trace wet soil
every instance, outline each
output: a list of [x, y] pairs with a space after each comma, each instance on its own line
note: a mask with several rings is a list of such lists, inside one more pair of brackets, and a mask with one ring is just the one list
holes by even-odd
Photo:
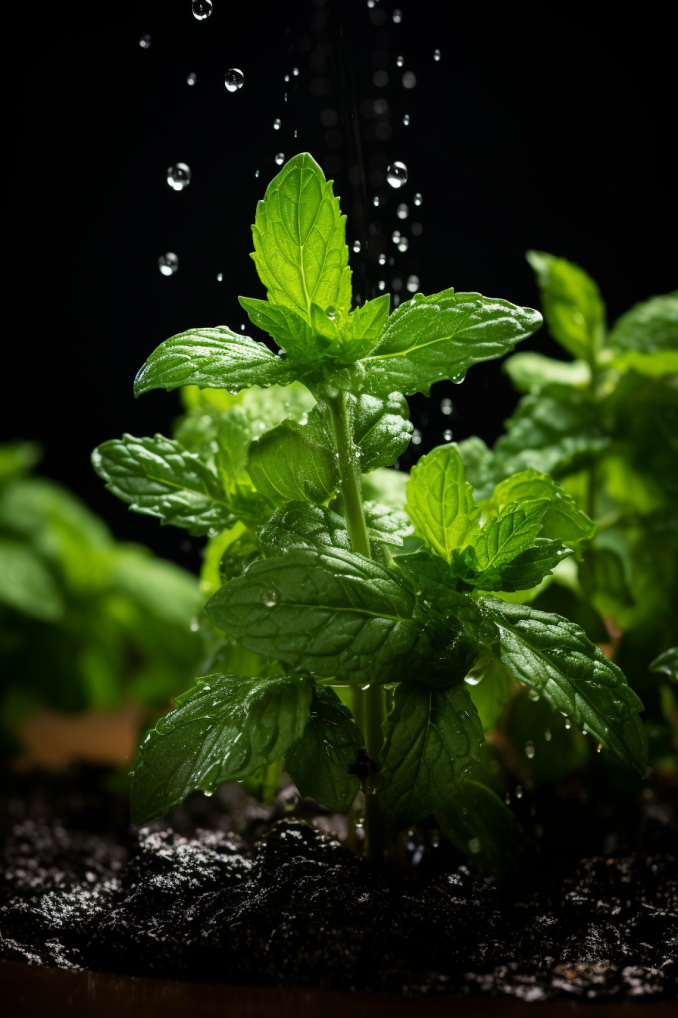
[[415, 832], [404, 847], [411, 864], [399, 871], [374, 868], [347, 852], [337, 838], [344, 820], [286, 790], [271, 807], [259, 807], [236, 785], [224, 786], [211, 798], [196, 794], [167, 818], [138, 829], [129, 829], [124, 798], [102, 790], [102, 774], [89, 769], [58, 776], [4, 777], [0, 957], [60, 967], [215, 982], [450, 995], [508, 995], [528, 1001], [554, 998], [667, 1000], [678, 996], [678, 840], [676, 789], [658, 784], [639, 797], [586, 788], [579, 778], [560, 788], [538, 788], [514, 804], [526, 843], [519, 875], [504, 884], [476, 875], [453, 847]]

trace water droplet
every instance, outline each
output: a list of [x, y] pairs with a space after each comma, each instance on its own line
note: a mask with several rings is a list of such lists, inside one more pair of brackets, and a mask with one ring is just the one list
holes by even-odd
[[192, 0], [192, 10], [194, 17], [198, 20], [204, 20], [212, 14], [213, 3], [212, 0]]
[[223, 273], [219, 272], [216, 277], [219, 282], [223, 281]]
[[397, 207], [396, 213], [399, 219], [404, 219], [408, 217], [409, 211], [409, 206], [405, 203], [400, 203]]
[[566, 721], [565, 724], [565, 728], [566, 730], [570, 730], [571, 729], [571, 725], [569, 721]]
[[413, 274], [408, 277], [406, 282], [407, 290], [412, 293], [414, 293], [418, 290], [420, 285], [420, 281], [418, 276]]
[[603, 743], [601, 741], [597, 746], [597, 753], [601, 753], [603, 750], [605, 748]]
[[374, 196], [372, 200], [375, 207], [378, 207], [380, 203], [380, 199], [379, 196]]
[[298, 136], [298, 132], [295, 128], [294, 133], [294, 138], [296, 139]]
[[235, 92], [244, 86], [244, 74], [239, 68], [231, 68], [226, 72], [224, 80], [226, 89], [230, 92]]
[[187, 84], [192, 87], [197, 81], [197, 76], [195, 72], [190, 72], [187, 77]]
[[149, 34], [145, 34], [140, 38], [139, 42], [139, 46], [143, 49], [148, 49], [151, 45], [151, 37]]
[[258, 168], [255, 172], [255, 178], [258, 178], [260, 174], [260, 172]]
[[399, 251], [404, 252], [408, 250], [409, 244], [408, 238], [401, 236], [397, 246]]
[[203, 794], [207, 797], [211, 797], [214, 794], [213, 791], [204, 790]]
[[398, 67], [402, 67], [404, 64], [404, 58], [402, 55], [398, 55], [396, 59], [396, 63]]
[[422, 195], [421, 193], [415, 193], [413, 201], [416, 206], [420, 206], [421, 205], [423, 200]]
[[392, 188], [398, 189], [408, 182], [408, 171], [406, 165], [400, 161], [395, 161], [387, 167], [386, 176], [387, 181]]
[[440, 408], [441, 412], [445, 415], [451, 415], [453, 411], [453, 405], [452, 400], [448, 398], [441, 399]]
[[335, 320], [336, 318], [336, 312], [335, 307], [331, 306], [326, 309], [326, 313], [327, 317], [331, 320]]
[[401, 10], [397, 9], [393, 12], [392, 18], [393, 22], [397, 24], [401, 23], [402, 19], [402, 14]]
[[530, 688], [528, 691], [528, 696], [531, 701], [536, 702], [540, 700], [540, 694], [534, 689]]
[[432, 829], [429, 833], [429, 837], [430, 843], [433, 848], [437, 848], [440, 844], [440, 834], [438, 830]]
[[378, 283], [378, 289], [381, 291], [385, 290], [385, 281], [383, 280], [379, 280]]
[[440, 49], [435, 49], [433, 55], [434, 61], [439, 62], [441, 58], [441, 53]]
[[178, 270], [178, 256], [170, 251], [158, 259], [158, 263], [160, 271], [164, 276], [171, 276]]
[[521, 799], [523, 796], [523, 790], [522, 786], [518, 785], [517, 785], [515, 789], [515, 792], [516, 798]]
[[402, 76], [402, 82], [403, 86], [407, 89], [411, 89], [415, 87], [416, 83], [416, 77], [414, 73], [410, 71], [406, 71]]
[[359, 253], [361, 250], [361, 243], [359, 240], [355, 240], [352, 247], [354, 253]]
[[495, 624], [489, 619], [484, 619], [481, 623], [479, 627], [478, 633], [480, 641], [485, 644], [490, 644], [494, 642], [497, 636]]
[[286, 83], [290, 81], [290, 76], [291, 75], [287, 74], [284, 76], [284, 80]]
[[281, 120], [277, 117], [273, 122], [273, 126], [274, 130], [279, 130], [281, 127]]
[[272, 589], [265, 589], [261, 591], [260, 597], [266, 607], [274, 607], [278, 601], [279, 597], [278, 593]]
[[184, 163], [178, 163], [173, 166], [168, 168], [167, 173], [167, 184], [176, 191], [181, 191], [189, 185], [191, 178], [191, 171], [188, 165]]
[[469, 850], [472, 854], [476, 854], [481, 853], [482, 847], [480, 839], [476, 837], [469, 840], [468, 845]]
[[298, 67], [294, 67], [292, 72], [293, 76], [298, 76], [299, 74], [299, 69]]
[[446, 442], [448, 442], [452, 440], [453, 436], [453, 432], [449, 429], [445, 429], [443, 432], [443, 437]]
[[381, 253], [378, 258], [378, 263], [382, 266], [386, 264], [386, 255], [383, 253]]
[[535, 754], [535, 747], [533, 741], [527, 741], [525, 747], [525, 754], [528, 759], [532, 759]]
[[511, 796], [509, 792], [506, 792], [504, 798], [506, 805], [509, 805], [511, 801]]
[[392, 232], [392, 241], [397, 244], [401, 237], [401, 235], [400, 231], [396, 230]]
[[283, 164], [285, 160], [285, 155], [281, 152], [275, 155], [275, 163], [279, 166]]
[[405, 126], [409, 126], [411, 119], [409, 114], [405, 114], [403, 117], [403, 125]]
[[193, 617], [191, 621], [190, 626], [191, 631], [196, 632], [199, 628], [199, 624], [197, 618]]
[[552, 735], [551, 730], [547, 728], [544, 733], [544, 737], [545, 741], [550, 742], [552, 739]]
[[413, 445], [417, 445], [421, 444], [422, 440], [422, 434], [420, 430], [415, 428], [412, 434], [411, 441]]
[[367, 7], [371, 9], [372, 8], [374, 8], [376, 1], [377, 0], [367, 0]]

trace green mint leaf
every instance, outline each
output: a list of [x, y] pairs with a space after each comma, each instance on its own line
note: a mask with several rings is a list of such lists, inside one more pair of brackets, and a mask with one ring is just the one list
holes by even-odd
[[0, 443], [0, 484], [18, 478], [30, 472], [42, 457], [42, 449], [36, 442], [22, 441]]
[[563, 258], [558, 258], [545, 252], [528, 251], [526, 257], [534, 272], [540, 288], [545, 317], [550, 331], [554, 338], [575, 357], [587, 359], [602, 346], [605, 333], [605, 306], [596, 283], [584, 270]]
[[414, 529], [409, 519], [404, 511], [379, 503], [369, 501], [362, 504], [369, 537], [374, 541], [402, 547], [403, 539], [413, 534]]
[[50, 571], [39, 555], [30, 547], [19, 541], [0, 538], [0, 603], [22, 612], [32, 617], [51, 622], [63, 617], [65, 607], [62, 595]]
[[[547, 499], [535, 499], [521, 503], [512, 503], [504, 507], [496, 517], [488, 519], [482, 528], [471, 533], [469, 543], [461, 553], [455, 551], [454, 571], [463, 576], [464, 581], [485, 590], [503, 590], [503, 569], [509, 565], [522, 553], [532, 548], [542, 525], [542, 520], [549, 503]], [[526, 583], [524, 588], [531, 587], [534, 583]]]
[[418, 593], [426, 600], [433, 603], [437, 612], [446, 618], [453, 615], [475, 624], [480, 624], [481, 616], [472, 599], [465, 593], [459, 591], [457, 579], [448, 563], [424, 550], [397, 555], [394, 560], [396, 566], [406, 572]]
[[445, 837], [484, 868], [498, 875], [505, 875], [516, 871], [520, 845], [515, 828], [515, 817], [494, 791], [479, 782], [467, 780], [457, 796], [451, 798], [445, 808], [436, 810], [435, 816]]
[[261, 767], [274, 762], [301, 736], [309, 718], [313, 685], [307, 676], [250, 677], [235, 675], [212, 674], [198, 681], [198, 685], [176, 699], [177, 708], [161, 719], [145, 738], [134, 766], [130, 805], [133, 823], [138, 824], [162, 815], [196, 789], [211, 792], [222, 782], [246, 777]]
[[354, 441], [360, 454], [360, 467], [363, 472], [368, 472], [381, 467], [391, 466], [407, 449], [413, 432], [413, 426], [409, 420], [409, 408], [405, 399], [400, 393], [392, 393], [386, 398], [378, 398], [370, 396], [361, 396], [354, 402], [350, 400], [353, 413], [353, 431]]
[[542, 520], [542, 526], [538, 536], [542, 538], [561, 541], [580, 555], [595, 535], [598, 529], [597, 525], [582, 511], [578, 509], [573, 498], [547, 474], [529, 468], [505, 479], [496, 486], [490, 499], [482, 503], [482, 510], [488, 516], [495, 516], [511, 503], [520, 503], [535, 499], [549, 499], [550, 501]]
[[599, 407], [593, 403], [588, 394], [573, 387], [553, 384], [537, 393], [523, 397], [512, 417], [506, 422], [507, 432], [498, 439], [495, 445], [493, 469], [500, 475], [509, 475], [531, 467], [541, 472], [554, 475], [589, 465], [610, 445], [610, 439], [603, 430]]
[[297, 549], [320, 549], [326, 547], [342, 548], [350, 552], [350, 542], [346, 522], [341, 516], [327, 508], [300, 501], [293, 501], [277, 510], [260, 531], [259, 538], [262, 549], [267, 557], [276, 556]]
[[332, 689], [315, 686], [311, 709], [311, 717], [301, 738], [291, 746], [285, 757], [285, 766], [302, 796], [310, 796], [330, 809], [344, 813], [348, 811], [360, 787], [359, 777], [349, 772], [349, 768], [356, 763], [364, 744], [363, 736], [350, 711]]
[[223, 327], [190, 330], [172, 337], [159, 345], [138, 373], [134, 385], [135, 397], [156, 388], [164, 388], [169, 391], [181, 386], [196, 385], [201, 388], [226, 389], [233, 393], [254, 385], [287, 384], [297, 377], [293, 367], [270, 352], [263, 343], [258, 343], [245, 335], [237, 334]]
[[581, 628], [556, 615], [546, 614], [523, 605], [511, 604], [489, 596], [480, 600], [490, 620], [496, 623], [499, 636], [499, 658], [516, 679], [536, 690], [554, 707], [567, 715], [578, 728], [585, 729], [599, 742], [613, 751], [642, 774], [647, 766], [647, 738], [638, 711], [644, 709], [640, 699], [628, 686], [621, 670], [590, 642]]
[[433, 689], [414, 681], [400, 684], [395, 691], [393, 707], [384, 724], [384, 742], [381, 757], [385, 780], [384, 801], [391, 824], [398, 829], [427, 817], [435, 809], [446, 806], [460, 790], [470, 767], [478, 760], [483, 734], [478, 714], [464, 685], [455, 685], [443, 690]]
[[519, 390], [526, 393], [540, 389], [549, 384], [556, 383], [584, 387], [590, 384], [590, 367], [586, 361], [578, 360], [566, 362], [546, 357], [538, 352], [518, 352], [502, 362], [502, 370], [509, 375], [514, 386]]
[[298, 550], [280, 557], [254, 562], [243, 575], [220, 588], [203, 607], [209, 620], [247, 648], [287, 663], [292, 668], [355, 683], [395, 682], [421, 670], [422, 662], [432, 658], [432, 642], [443, 640], [434, 619], [408, 584], [373, 561], [341, 549], [325, 549], [321, 552]]
[[472, 436], [457, 444], [457, 449], [462, 459], [464, 467], [466, 480], [472, 485], [475, 500], [480, 503], [484, 498], [489, 498], [496, 482], [496, 468], [494, 455], [483, 440], [476, 436]]
[[678, 647], [672, 647], [655, 658], [651, 663], [649, 667], [652, 672], [666, 675], [673, 683], [678, 683]]
[[613, 363], [617, 367], [634, 370], [641, 374], [653, 377], [678, 373], [678, 291], [666, 295], [657, 296], [636, 305], [618, 319], [608, 337], [608, 344], [614, 351]]
[[406, 510], [415, 528], [415, 533], [425, 541], [437, 555], [450, 562], [453, 551], [467, 543], [479, 528], [480, 509], [475, 503], [471, 486], [465, 481], [464, 465], [456, 445], [439, 446], [421, 459], [413, 469], [407, 487], [407, 499]]
[[160, 518], [162, 525], [169, 524], [187, 529], [193, 535], [213, 534], [232, 525], [234, 521], [227, 498], [214, 471], [174, 441], [157, 434], [154, 438], [137, 438], [126, 433], [121, 440], [110, 440], [99, 446], [92, 454], [92, 462], [97, 473], [105, 480], [107, 489], [129, 504], [132, 511]]
[[560, 541], [537, 538], [531, 548], [526, 549], [509, 562], [503, 564], [499, 570], [491, 569], [465, 580], [477, 589], [502, 591], [509, 594], [518, 591], [529, 591], [536, 587], [546, 576], [551, 575], [553, 570], [563, 558], [571, 554], [573, 549], [564, 548]]
[[493, 731], [502, 716], [510, 698], [512, 676], [506, 667], [496, 658], [482, 657], [469, 671], [465, 679], [469, 692], [478, 712], [484, 732]]
[[[317, 370], [318, 360], [328, 348], [330, 340], [310, 327], [306, 320], [290, 308], [265, 301], [240, 297], [239, 302], [246, 311], [253, 324], [269, 333], [284, 350], [290, 365], [300, 369], [302, 375], [313, 373]], [[328, 318], [323, 311], [323, 318]]]
[[406, 499], [406, 486], [409, 480], [409, 474], [404, 471], [385, 468], [379, 468], [362, 476], [362, 486], [363, 496], [367, 501], [378, 502], [397, 509], [402, 509]]
[[290, 501], [303, 500], [319, 504], [327, 501], [337, 488], [339, 476], [333, 438], [325, 429], [321, 415], [312, 412], [304, 425], [289, 418], [254, 441], [250, 447], [248, 470], [256, 489], [278, 506]]
[[419, 295], [398, 307], [389, 318], [376, 347], [362, 362], [365, 368], [364, 391], [371, 394], [385, 396], [394, 391], [410, 394], [421, 392], [428, 395], [431, 384], [446, 379], [461, 380], [471, 365], [498, 357], [512, 350], [516, 343], [532, 335], [541, 325], [541, 315], [532, 309], [518, 307], [505, 300], [488, 298], [476, 293], [457, 293], [449, 289], [427, 297]]
[[261, 281], [267, 290], [270, 301], [289, 308], [310, 323], [312, 302], [323, 308], [349, 309], [351, 297], [351, 271], [348, 265], [348, 249], [345, 242], [345, 217], [340, 214], [339, 201], [333, 194], [331, 182], [327, 182], [321, 169], [308, 153], [293, 157], [269, 184], [263, 201], [258, 202], [255, 223], [252, 229], [255, 251], [252, 255]]
[[610, 548], [602, 547], [593, 547], [587, 551], [579, 567], [578, 578], [585, 596], [600, 613], [607, 614], [616, 620], [623, 609], [633, 606], [635, 602], [628, 583], [625, 566], [619, 554]]

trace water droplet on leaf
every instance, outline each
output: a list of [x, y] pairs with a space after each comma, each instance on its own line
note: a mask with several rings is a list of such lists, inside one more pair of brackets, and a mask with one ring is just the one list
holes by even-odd
[[326, 309], [326, 313], [327, 317], [331, 320], [335, 320], [336, 318], [336, 311], [334, 307], [331, 306]]
[[169, 186], [176, 191], [181, 191], [189, 185], [191, 178], [191, 171], [188, 165], [184, 163], [178, 163], [173, 166], [168, 168], [167, 173], [167, 182]]
[[266, 607], [274, 607], [278, 601], [279, 597], [278, 593], [272, 589], [265, 589], [261, 591], [261, 599]]
[[395, 161], [387, 167], [386, 176], [387, 181], [392, 188], [398, 189], [408, 182], [408, 172], [407, 167], [402, 161]]
[[226, 89], [230, 92], [235, 92], [244, 86], [244, 74], [239, 68], [231, 68], [226, 72], [224, 80]]
[[178, 270], [178, 259], [177, 255], [171, 252], [169, 252], [159, 257], [158, 262], [160, 272], [165, 276], [171, 276]]

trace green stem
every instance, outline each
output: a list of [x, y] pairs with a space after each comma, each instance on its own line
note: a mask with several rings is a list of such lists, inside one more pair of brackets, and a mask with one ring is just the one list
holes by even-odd
[[[594, 461], [589, 468], [587, 490], [587, 514], [591, 520], [595, 518], [597, 486], [597, 473], [596, 464]], [[590, 379], [589, 390], [594, 401], [598, 401], [599, 375], [599, 370], [595, 350], [592, 349], [589, 357]]]
[[[328, 399], [333, 425], [339, 459], [339, 467], [347, 526], [353, 551], [371, 559], [370, 544], [362, 506], [360, 471], [348, 419], [345, 393], [341, 391], [334, 397]], [[385, 700], [383, 688], [378, 685], [355, 690], [355, 707], [354, 714], [363, 731], [368, 757], [377, 766], [383, 739], [382, 724], [385, 718]], [[385, 844], [384, 825], [380, 797], [368, 788], [366, 796], [365, 831], [365, 855], [375, 861], [382, 858]]]

